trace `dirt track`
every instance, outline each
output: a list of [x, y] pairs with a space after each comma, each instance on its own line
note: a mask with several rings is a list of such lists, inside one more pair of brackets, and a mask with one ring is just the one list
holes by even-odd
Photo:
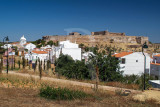
[[[68, 80], [54, 78], [48, 77], [42, 77], [42, 80], [47, 81], [51, 81], [52, 82], [53, 81], [54, 82], [66, 84], [70, 85], [81, 86], [89, 88], [92, 88], [96, 86], [94, 84], [81, 82]], [[122, 88], [107, 86], [105, 86], [99, 85], [98, 88], [104, 90], [110, 91], [114, 91], [115, 93], [116, 90], [120, 90], [125, 91], [126, 90], [131, 92], [132, 93], [140, 93], [140, 91], [136, 90]], [[10, 74], [22, 76], [27, 77], [31, 77], [37, 79], [39, 79], [39, 76], [27, 74], [22, 73], [18, 73], [11, 71], [9, 72], [9, 76]], [[4, 70], [3, 73], [5, 73]]]

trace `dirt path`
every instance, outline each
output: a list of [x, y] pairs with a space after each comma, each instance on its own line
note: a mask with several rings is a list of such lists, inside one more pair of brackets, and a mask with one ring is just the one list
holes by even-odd
[[[53, 82], [51, 81], [64, 84], [74, 85], [77, 86], [81, 86], [89, 88], [91, 88], [95, 87], [95, 84], [81, 82], [69, 80], [60, 79], [48, 77], [42, 77], [41, 79], [45, 81], [49, 81]], [[129, 89], [115, 87], [109, 86], [105, 86], [99, 85], [98, 88], [103, 90], [110, 91], [114, 91], [115, 93], [116, 90], [129, 91], [132, 93], [140, 93], [141, 91]], [[39, 76], [27, 74], [22, 73], [18, 73], [11, 71], [10, 70], [9, 75], [16, 75], [26, 77], [31, 77], [37, 79], [39, 79]], [[6, 73], [4, 70], [3, 73]]]
[[133, 95], [133, 99], [136, 100], [143, 101], [143, 102], [147, 100], [156, 100], [158, 104], [159, 103], [160, 105], [160, 91], [151, 90], [147, 90], [143, 92], [143, 93], [135, 95], [134, 97]]

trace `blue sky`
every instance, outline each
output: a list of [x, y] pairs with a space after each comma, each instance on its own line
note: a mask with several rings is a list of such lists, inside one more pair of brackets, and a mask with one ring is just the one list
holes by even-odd
[[83, 34], [94, 31], [98, 31], [107, 30], [111, 32], [124, 32], [128, 35], [135, 36], [148, 36], [151, 42], [160, 42], [160, 0], [0, 0], [0, 42], [5, 36], [9, 36], [10, 41], [18, 41], [23, 34], [29, 41], [36, 40], [40, 38], [45, 35], [66, 35], [67, 33], [66, 29], [68, 30], [79, 31]]

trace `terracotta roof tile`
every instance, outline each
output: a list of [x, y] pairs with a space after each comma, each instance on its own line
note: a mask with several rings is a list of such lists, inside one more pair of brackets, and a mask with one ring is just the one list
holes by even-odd
[[26, 45], [31, 43], [25, 43], [27, 44], [23, 44]]
[[49, 52], [43, 51], [32, 51], [33, 53], [42, 54], [47, 54]]
[[111, 55], [117, 57], [118, 58], [128, 55], [134, 53], [132, 52], [122, 52], [117, 54]]
[[13, 42], [10, 44], [19, 44], [19, 42]]
[[160, 57], [160, 54], [156, 55], [154, 56]]
[[155, 63], [157, 64], [154, 63], [150, 63], [153, 65], [160, 65], [160, 63]]

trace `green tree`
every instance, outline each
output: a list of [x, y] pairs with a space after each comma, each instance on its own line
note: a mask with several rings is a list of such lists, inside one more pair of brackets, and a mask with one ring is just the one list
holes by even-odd
[[47, 62], [47, 69], [48, 71], [50, 67], [51, 69], [51, 63], [49, 59]]
[[20, 70], [20, 66], [21, 64], [20, 59], [18, 62], [19, 68]]
[[15, 70], [16, 59], [14, 57], [14, 68]]
[[50, 46], [54, 45], [54, 42], [50, 40], [51, 41], [47, 42], [47, 45], [51, 45]]
[[83, 49], [84, 47], [84, 43], [83, 45], [82, 43], [78, 46]]
[[23, 57], [22, 59], [23, 69], [25, 69], [25, 58]]
[[42, 61], [43, 60], [39, 61], [39, 71], [40, 81], [42, 77]]
[[89, 51], [89, 47], [86, 46], [84, 49], [86, 53], [87, 52]]
[[0, 75], [2, 73], [3, 67], [3, 57], [1, 55], [1, 59], [0, 68]]
[[33, 67], [35, 73], [37, 66], [37, 59], [35, 62], [34, 69]]
[[45, 63], [46, 63], [44, 59], [44, 63], [43, 66], [45, 72]]
[[39, 48], [40, 47], [43, 45], [44, 46], [45, 45], [45, 41], [41, 39], [38, 39], [38, 40], [31, 42], [34, 44]]
[[95, 54], [98, 54], [98, 50], [99, 50], [98, 46], [96, 44], [96, 47], [90, 47], [89, 50]]
[[67, 55], [63, 55], [61, 54], [59, 58], [55, 61], [55, 67], [56, 65], [55, 72], [58, 72], [59, 75], [65, 75], [66, 71], [70, 65], [71, 65], [75, 62], [74, 61], [71, 57]]
[[68, 77], [66, 78], [70, 78], [81, 79], [79, 80], [84, 79], [88, 79], [89, 77], [89, 73], [87, 67], [84, 62], [85, 61], [75, 61], [72, 59], [73, 58], [67, 55], [61, 55], [58, 60], [57, 60], [55, 64], [56, 66], [56, 67], [55, 71], [59, 73], [59, 74]]
[[99, 74], [99, 76], [98, 76], [101, 81], [120, 81], [123, 77], [122, 73], [124, 73], [119, 70], [119, 60], [114, 57], [111, 54], [111, 50], [110, 53], [106, 56], [102, 55], [104, 54], [100, 52], [98, 52], [96, 56], [91, 56], [90, 58], [90, 62], [93, 63], [93, 67], [95, 68], [97, 74]]
[[28, 57], [27, 59], [27, 67], [28, 65]]

